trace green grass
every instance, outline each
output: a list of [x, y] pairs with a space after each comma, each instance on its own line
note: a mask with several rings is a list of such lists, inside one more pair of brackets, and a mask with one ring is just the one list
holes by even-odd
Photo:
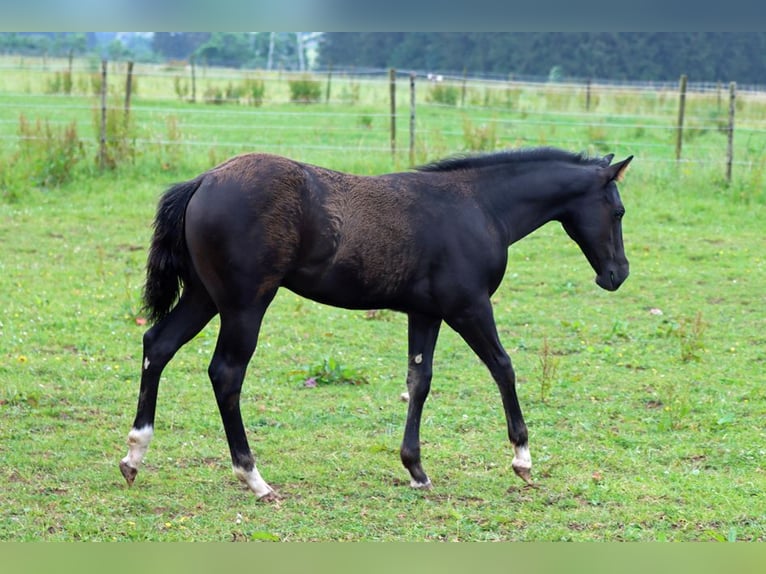
[[[642, 163], [640, 151], [621, 189], [627, 212], [623, 228], [632, 274], [618, 293], [600, 291], [582, 254], [557, 225], [549, 225], [511, 247], [507, 278], [493, 298], [499, 332], [517, 367], [519, 396], [528, 423], [537, 489], [526, 488], [513, 474], [499, 395], [485, 368], [455, 334], [445, 327], [436, 350], [433, 389], [422, 420], [424, 466], [435, 484], [432, 492], [413, 491], [397, 455], [407, 406], [399, 400], [406, 372], [406, 317], [390, 312], [370, 321], [364, 313], [328, 308], [281, 291], [269, 311], [243, 393], [243, 416], [262, 474], [284, 497], [277, 504], [261, 504], [232, 476], [225, 439], [206, 371], [216, 338], [215, 321], [177, 355], [166, 371], [160, 389], [156, 435], [134, 487], [128, 489], [118, 469], [135, 411], [143, 329], [136, 321], [150, 226], [159, 193], [171, 182], [198, 174], [222, 148], [197, 147], [178, 165], [163, 171], [151, 153], [107, 173], [77, 172], [72, 181], [58, 188], [28, 187], [12, 200], [0, 202], [0, 482], [0, 540], [286, 540], [616, 540], [764, 540], [766, 518], [763, 506], [766, 328], [762, 307], [766, 276], [763, 230], [766, 209], [762, 184], [749, 172], [724, 186], [717, 165], [682, 166]], [[379, 173], [396, 167], [387, 153], [350, 154], [307, 149], [296, 157], [359, 173]], [[307, 366], [320, 365], [329, 357], [370, 384], [303, 385]], [[431, 160], [459, 140], [463, 111], [439, 112], [441, 122], [459, 133], [424, 138], [422, 154]], [[284, 143], [300, 151], [300, 136], [290, 135]]]

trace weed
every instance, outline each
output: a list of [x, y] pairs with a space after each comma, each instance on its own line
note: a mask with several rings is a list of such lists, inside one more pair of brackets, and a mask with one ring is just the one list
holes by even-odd
[[345, 366], [335, 359], [331, 357], [325, 359], [320, 363], [306, 368], [302, 380], [305, 386], [310, 387], [322, 385], [346, 384], [355, 385], [368, 384], [368, 379], [352, 367]]
[[705, 350], [703, 338], [707, 325], [702, 318], [702, 313], [698, 312], [693, 319], [686, 318], [682, 318], [679, 323], [676, 332], [680, 345], [680, 354], [682, 362], [700, 361]]
[[496, 125], [494, 122], [476, 126], [466, 117], [463, 121], [463, 138], [465, 149], [472, 151], [490, 151], [496, 149], [498, 142], [496, 130]]
[[360, 127], [361, 127], [368, 130], [372, 128], [373, 120], [372, 116], [368, 115], [362, 115], [359, 119], [359, 123]]
[[557, 375], [559, 359], [552, 354], [547, 337], [544, 337], [543, 344], [538, 356], [540, 367], [540, 400], [546, 403], [553, 382]]
[[161, 165], [163, 170], [171, 170], [175, 169], [181, 164], [183, 157], [183, 152], [180, 144], [183, 138], [182, 133], [179, 126], [178, 119], [175, 115], [168, 115], [166, 119], [166, 136], [164, 141], [160, 145], [160, 157]]
[[184, 100], [188, 99], [190, 91], [189, 82], [180, 76], [176, 76], [173, 78], [174, 90], [176, 95], [179, 99]]
[[19, 119], [19, 160], [24, 162], [31, 171], [31, 176], [35, 184], [45, 187], [53, 187], [58, 186], [72, 179], [75, 166], [84, 157], [84, 150], [83, 145], [77, 133], [76, 123], [72, 122], [59, 130], [52, 128], [48, 121], [42, 122], [38, 119], [31, 124], [22, 113]]
[[663, 399], [658, 404], [662, 409], [662, 415], [658, 423], [658, 430], [664, 432], [681, 430], [692, 424], [690, 420], [691, 410], [689, 399], [689, 395], [686, 389], [686, 382], [672, 380], [665, 382], [663, 390]]
[[355, 104], [359, 102], [360, 98], [360, 86], [358, 82], [350, 81], [348, 85], [343, 87], [339, 98], [341, 102], [351, 104]]

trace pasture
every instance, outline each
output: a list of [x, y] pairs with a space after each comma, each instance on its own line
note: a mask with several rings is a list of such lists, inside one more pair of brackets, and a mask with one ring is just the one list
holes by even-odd
[[[277, 503], [261, 503], [232, 476], [226, 442], [206, 371], [217, 335], [216, 320], [179, 352], [166, 370], [160, 387], [155, 437], [134, 487], [127, 488], [118, 468], [135, 410], [141, 362], [140, 294], [152, 219], [159, 194], [170, 183], [191, 177], [235, 152], [263, 149], [340, 170], [372, 174], [407, 168], [406, 147], [393, 159], [388, 148], [386, 84], [363, 83], [357, 101], [298, 105], [277, 98], [256, 108], [165, 100], [157, 76], [140, 77], [131, 117], [133, 159], [102, 173], [94, 168], [93, 96], [42, 94], [43, 73], [15, 69], [0, 76], [0, 185], [0, 485], [0, 540], [307, 541], [369, 540], [402, 541], [688, 541], [766, 540], [765, 469], [766, 266], [763, 105], [756, 97], [739, 99], [742, 127], [732, 185], [722, 181], [723, 134], [705, 127], [716, 105], [700, 96], [699, 131], [686, 149], [691, 162], [673, 162], [673, 134], [665, 126], [673, 113], [670, 96], [649, 93], [604, 95], [587, 121], [577, 110], [581, 95], [475, 90], [475, 106], [427, 105], [427, 85], [419, 92], [417, 156], [419, 163], [473, 148], [476, 138], [490, 132], [491, 146], [554, 145], [574, 150], [636, 156], [620, 191], [627, 210], [623, 226], [631, 276], [617, 293], [597, 288], [589, 264], [559, 226], [549, 225], [511, 247], [506, 279], [492, 298], [500, 335], [517, 368], [519, 396], [529, 430], [536, 488], [529, 488], [514, 475], [499, 394], [488, 372], [458, 336], [444, 327], [435, 352], [433, 386], [422, 419], [423, 458], [435, 488], [413, 491], [398, 455], [407, 405], [400, 401], [406, 374], [406, 318], [391, 312], [368, 314], [321, 306], [281, 290], [268, 312], [242, 394], [243, 418], [260, 470], [282, 497]], [[43, 186], [26, 167], [38, 160], [39, 150], [23, 148], [18, 119], [21, 113], [62, 126], [74, 120], [86, 155], [59, 186]], [[367, 383], [304, 385], [314, 364], [336, 362]], [[406, 142], [406, 104], [398, 121]], [[517, 103], [499, 105], [501, 94]]]

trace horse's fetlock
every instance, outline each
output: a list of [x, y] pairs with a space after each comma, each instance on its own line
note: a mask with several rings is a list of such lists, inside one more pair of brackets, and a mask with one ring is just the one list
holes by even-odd
[[416, 464], [420, 462], [420, 449], [413, 449], [403, 446], [402, 446], [400, 450], [400, 458], [403, 464], [407, 468], [409, 468]]

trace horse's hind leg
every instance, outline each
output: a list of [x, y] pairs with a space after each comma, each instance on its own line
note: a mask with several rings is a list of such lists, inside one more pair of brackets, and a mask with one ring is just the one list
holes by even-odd
[[531, 459], [528, 443], [528, 433], [515, 389], [515, 375], [511, 360], [499, 340], [490, 302], [487, 298], [471, 308], [448, 319], [448, 324], [458, 332], [488, 368], [500, 391], [508, 428], [508, 435], [516, 453], [511, 464], [515, 473], [527, 483], [531, 485]]
[[144, 334], [141, 382], [136, 416], [128, 437], [129, 453], [120, 461], [120, 469], [129, 486], [132, 485], [153, 435], [154, 422], [159, 381], [163, 370], [178, 350], [182, 346], [202, 330], [217, 312], [215, 306], [207, 293], [199, 286], [191, 286], [186, 288], [178, 303], [172, 311]]
[[215, 352], [209, 368], [209, 374], [224, 427], [230, 451], [233, 471], [261, 500], [270, 500], [276, 498], [275, 492], [262, 478], [257, 468], [247, 440], [240, 409], [240, 394], [247, 367], [256, 347], [262, 319], [268, 305], [275, 291], [245, 309], [221, 312], [221, 327]]

